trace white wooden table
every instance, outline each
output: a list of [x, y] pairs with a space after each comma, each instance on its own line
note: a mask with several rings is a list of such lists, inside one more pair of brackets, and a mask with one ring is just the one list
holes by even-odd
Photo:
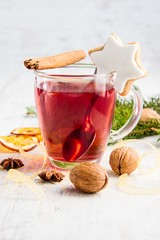
[[[159, 239], [160, 235], [159, 221], [160, 215], [160, 195], [132, 195], [123, 192], [118, 189], [118, 178], [113, 175], [108, 163], [108, 156], [113, 147], [109, 146], [107, 152], [101, 163], [108, 170], [109, 178], [109, 186], [99, 193], [92, 195], [83, 194], [74, 189], [68, 178], [68, 172], [65, 178], [61, 183], [53, 184], [44, 184], [36, 183], [44, 194], [44, 198], [38, 199], [32, 191], [23, 185], [17, 185], [6, 183], [6, 172], [0, 170], [0, 235], [0, 239], [5, 240], [52, 239], [52, 238], [61, 240], [69, 238], [70, 240], [79, 239], [77, 240], [86, 239], [127, 239], [143, 239], [147, 240], [154, 239]], [[8, 82], [8, 85], [1, 94], [1, 104], [0, 109], [1, 115], [0, 119], [1, 131], [1, 135], [7, 135], [14, 128], [23, 126], [38, 126], [37, 118], [29, 118], [25, 117], [25, 105], [34, 103], [34, 99], [32, 82], [23, 81], [23, 77], [21, 74], [18, 80]], [[146, 139], [149, 142], [153, 143], [155, 146], [160, 147], [156, 141], [157, 137], [151, 137]], [[143, 145], [139, 144], [135, 146], [137, 150], [143, 149]]]
[[[33, 75], [23, 67], [23, 60], [30, 57], [49, 55], [75, 49], [89, 49], [105, 43], [107, 35], [114, 31], [120, 34], [124, 42], [138, 40], [142, 43], [143, 59], [149, 73], [148, 77], [137, 83], [146, 97], [159, 93], [159, 43], [160, 39], [159, 24], [159, 17], [160, 1], [154, 1], [154, 5], [150, 0], [133, 1], [135, 0], [125, 1], [93, 0], [69, 1], [62, 0], [56, 1], [50, 0], [6, 1], [0, 0], [0, 7], [0, 121], [0, 135], [7, 135], [13, 128], [28, 126], [38, 126], [37, 118], [25, 118], [25, 106], [34, 105], [33, 80]], [[160, 216], [160, 195], [132, 195], [119, 191], [117, 183], [119, 179], [111, 173], [108, 162], [108, 156], [113, 147], [109, 147], [101, 164], [107, 168], [109, 176], [109, 186], [99, 193], [92, 195], [83, 194], [75, 190], [66, 178], [59, 184], [42, 184], [36, 183], [44, 193], [44, 198], [38, 199], [31, 190], [23, 186], [16, 187], [12, 184], [4, 183], [6, 178], [6, 172], [0, 170], [0, 240], [44, 240], [49, 239], [62, 240], [66, 239], [71, 240], [103, 240], [107, 239], [112, 240], [118, 239], [123, 240], [160, 240], [160, 234], [159, 222]], [[156, 136], [145, 139], [159, 148]], [[138, 150], [143, 150], [143, 144], [139, 145]]]

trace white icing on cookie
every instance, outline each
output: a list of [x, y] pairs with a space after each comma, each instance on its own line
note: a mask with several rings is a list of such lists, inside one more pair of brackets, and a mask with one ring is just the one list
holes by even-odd
[[118, 72], [117, 73], [117, 76], [115, 80], [114, 87], [118, 93], [122, 93], [124, 89], [125, 85], [128, 80], [137, 79], [144, 76], [144, 73], [137, 64], [135, 60], [135, 55], [139, 46], [138, 45], [137, 43], [133, 44], [124, 45], [118, 37], [113, 35], [109, 35], [108, 39], [104, 47], [101, 51], [91, 52], [90, 56], [97, 68], [97, 74], [108, 74], [114, 71]]

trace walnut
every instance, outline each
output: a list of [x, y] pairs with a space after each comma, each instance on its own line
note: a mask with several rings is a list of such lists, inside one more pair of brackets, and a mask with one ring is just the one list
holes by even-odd
[[84, 162], [73, 168], [70, 173], [69, 177], [74, 186], [79, 190], [86, 193], [94, 193], [99, 191], [107, 185], [108, 181], [108, 177], [105, 169], [98, 164], [97, 163], [85, 162]]
[[160, 119], [160, 116], [157, 112], [150, 108], [144, 108], [142, 111], [140, 120], [143, 121], [148, 121], [154, 119]]
[[49, 182], [59, 182], [63, 180], [64, 176], [61, 172], [58, 172], [54, 170], [50, 171], [46, 171], [42, 172], [39, 174], [37, 175], [43, 180]]
[[116, 174], [120, 175], [125, 173], [129, 174], [134, 171], [137, 167], [139, 158], [139, 156], [136, 150], [130, 147], [125, 147], [125, 146], [116, 149], [112, 151], [110, 156], [110, 160], [109, 162], [112, 169]]
[[20, 168], [20, 167], [24, 166], [23, 162], [19, 159], [9, 158], [2, 160], [0, 164], [3, 168], [7, 170], [12, 169]]

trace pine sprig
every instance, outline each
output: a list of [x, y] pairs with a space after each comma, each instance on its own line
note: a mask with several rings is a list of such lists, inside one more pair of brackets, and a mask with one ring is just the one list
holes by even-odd
[[34, 106], [27, 106], [26, 109], [26, 115], [29, 116], [36, 116], [37, 115], [36, 110]]
[[[153, 135], [160, 135], [160, 120], [156, 119], [151, 119], [153, 120], [145, 121], [139, 121], [139, 122], [135, 128], [125, 139], [140, 138]], [[112, 128], [113, 130], [117, 130], [123, 126], [130, 116], [130, 115], [132, 111], [133, 102], [131, 100], [121, 99], [117, 99], [115, 111]], [[156, 96], [158, 97], [153, 97], [148, 100], [144, 100], [144, 104], [143, 107], [146, 108], [151, 108], [160, 114], [160, 96]]]
[[[140, 138], [148, 136], [159, 135], [160, 133], [160, 128], [158, 128], [152, 127], [148, 128], [146, 123], [145, 127], [144, 125], [140, 125], [142, 126], [140, 128], [139, 123], [136, 128], [126, 137], [124, 138], [127, 139]], [[159, 127], [160, 127], [160, 120], [159, 122]], [[153, 124], [154, 126], [154, 121]]]
[[144, 108], [151, 108], [157, 112], [159, 115], [160, 113], [160, 95], [157, 96], [153, 97], [152, 97], [147, 101], [148, 100], [144, 100]]
[[117, 98], [116, 105], [114, 113], [114, 117], [112, 125], [112, 130], [116, 130], [115, 131], [122, 127], [126, 122], [129, 118], [131, 114], [133, 106], [133, 102], [132, 100], [118, 99]]

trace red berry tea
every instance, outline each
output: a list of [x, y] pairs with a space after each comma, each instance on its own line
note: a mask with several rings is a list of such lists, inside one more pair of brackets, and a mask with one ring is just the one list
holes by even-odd
[[105, 150], [110, 132], [115, 104], [116, 94], [110, 82], [105, 84], [102, 89], [97, 87], [96, 83], [93, 81], [85, 82], [82, 78], [80, 82], [74, 81], [74, 77], [72, 77], [72, 81], [68, 80], [62, 82], [57, 80], [47, 80], [36, 83], [35, 92], [36, 102], [38, 115], [40, 126], [43, 136], [44, 144], [49, 158], [57, 161], [64, 162], [71, 161], [64, 159], [62, 148], [67, 138], [74, 130], [79, 128], [83, 125], [86, 118], [86, 113], [96, 95], [98, 95], [89, 116], [95, 132], [95, 137], [91, 145], [82, 157], [73, 160], [79, 162], [87, 160], [100, 160]]

